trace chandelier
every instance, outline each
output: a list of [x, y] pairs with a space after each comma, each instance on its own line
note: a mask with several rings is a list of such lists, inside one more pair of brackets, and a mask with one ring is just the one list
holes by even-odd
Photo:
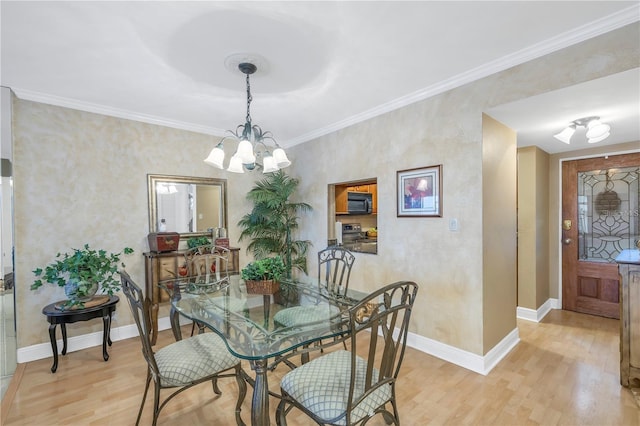
[[591, 117], [586, 117], [575, 120], [568, 126], [559, 133], [554, 135], [555, 138], [567, 144], [570, 144], [570, 140], [578, 126], [585, 127], [587, 128], [586, 136], [588, 140], [588, 143], [594, 143], [599, 142], [607, 138], [610, 134], [610, 125], [600, 122], [600, 117], [593, 116]]
[[[234, 140], [239, 142], [235, 154], [231, 157], [227, 170], [236, 173], [244, 173], [244, 169], [252, 171], [260, 167], [266, 173], [274, 172], [291, 164], [284, 151], [275, 140], [270, 132], [265, 132], [257, 125], [252, 124], [250, 112], [250, 104], [252, 100], [250, 88], [250, 75], [256, 72], [257, 68], [255, 64], [244, 62], [238, 65], [239, 70], [246, 75], [247, 108], [245, 124], [238, 125], [235, 131], [228, 130], [229, 135], [225, 136], [213, 149], [204, 161], [212, 166], [222, 169], [225, 155], [223, 145], [226, 140]], [[267, 142], [274, 146], [268, 147]]]

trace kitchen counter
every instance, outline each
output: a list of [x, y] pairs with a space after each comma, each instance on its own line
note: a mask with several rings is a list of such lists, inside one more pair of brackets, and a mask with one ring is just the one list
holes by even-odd
[[367, 239], [362, 239], [352, 242], [344, 243], [343, 247], [351, 251], [356, 252], [366, 253], [373, 254], [377, 254], [377, 238], [365, 238]]

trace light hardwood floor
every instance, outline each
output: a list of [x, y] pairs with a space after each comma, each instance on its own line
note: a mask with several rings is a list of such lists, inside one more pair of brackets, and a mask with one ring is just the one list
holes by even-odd
[[[398, 397], [402, 425], [640, 425], [640, 409], [630, 391], [619, 384], [619, 321], [558, 310], [554, 310], [539, 324], [518, 320], [521, 342], [486, 377], [412, 349], [408, 348], [398, 385]], [[133, 425], [137, 414], [146, 372], [138, 338], [113, 342], [108, 363], [103, 362], [99, 346], [61, 356], [57, 374], [50, 373], [51, 358], [22, 365], [15, 379], [20, 380], [8, 413], [2, 413], [7, 425]], [[159, 425], [234, 425], [233, 408], [236, 386], [232, 379], [220, 382], [223, 396], [216, 398], [208, 384], [198, 386], [177, 397], [161, 413]], [[269, 378], [271, 389], [278, 389], [279, 378], [287, 371], [286, 367], [279, 367]], [[307, 418], [293, 411], [288, 418], [290, 425], [311, 425]], [[243, 406], [243, 420], [250, 422], [250, 393]], [[159, 346], [174, 340], [168, 330], [160, 333]], [[148, 398], [142, 424], [150, 424], [150, 402]], [[277, 401], [272, 398], [270, 405], [273, 417]], [[384, 425], [383, 419], [375, 419], [370, 425]]]

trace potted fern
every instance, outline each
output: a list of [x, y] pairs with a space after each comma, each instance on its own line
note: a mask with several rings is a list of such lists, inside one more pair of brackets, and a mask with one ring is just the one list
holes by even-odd
[[38, 268], [32, 271], [37, 278], [31, 286], [30, 290], [36, 290], [46, 283], [54, 284], [65, 288], [65, 293], [69, 300], [64, 307], [84, 306], [84, 303], [90, 301], [99, 289], [110, 296], [120, 290], [120, 280], [116, 275], [119, 266], [126, 267], [120, 259], [123, 254], [133, 254], [133, 249], [126, 247], [118, 253], [108, 252], [102, 249], [98, 250], [90, 248], [89, 244], [85, 244], [82, 249], [74, 249], [70, 252], [57, 254], [55, 260], [43, 268]]

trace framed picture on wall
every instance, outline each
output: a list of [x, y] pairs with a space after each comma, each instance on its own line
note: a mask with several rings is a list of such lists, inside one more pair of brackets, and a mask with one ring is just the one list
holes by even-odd
[[397, 217], [442, 217], [442, 165], [426, 167], [397, 171]]

